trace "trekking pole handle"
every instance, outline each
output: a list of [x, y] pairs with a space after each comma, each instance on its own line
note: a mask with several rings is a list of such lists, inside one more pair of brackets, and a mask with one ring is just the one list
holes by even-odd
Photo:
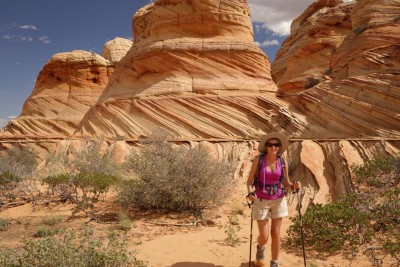
[[248, 207], [251, 208], [251, 206], [254, 202], [255, 201], [250, 201], [249, 197], [252, 196], [256, 196], [254, 192], [250, 192], [246, 197]]
[[298, 180], [294, 180], [292, 185], [291, 186], [292, 191], [293, 189], [292, 194], [298, 193], [300, 189], [301, 188], [298, 188], [295, 190], [294, 191], [293, 184], [297, 184], [301, 182]]

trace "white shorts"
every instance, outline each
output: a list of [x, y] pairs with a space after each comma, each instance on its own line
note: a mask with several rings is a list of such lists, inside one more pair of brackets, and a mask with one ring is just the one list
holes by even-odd
[[255, 200], [252, 209], [253, 215], [253, 219], [256, 220], [264, 220], [271, 219], [280, 218], [288, 216], [288, 207], [286, 199], [286, 197], [282, 197], [282, 198], [274, 200], [270, 200], [262, 199], [260, 202], [260, 199]]

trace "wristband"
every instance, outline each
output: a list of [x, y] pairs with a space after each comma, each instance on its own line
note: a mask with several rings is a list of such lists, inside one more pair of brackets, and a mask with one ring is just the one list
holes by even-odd
[[249, 194], [245, 197], [248, 198], [249, 198], [250, 194], [251, 195], [255, 196], [255, 193], [253, 192], [252, 192], [248, 193]]

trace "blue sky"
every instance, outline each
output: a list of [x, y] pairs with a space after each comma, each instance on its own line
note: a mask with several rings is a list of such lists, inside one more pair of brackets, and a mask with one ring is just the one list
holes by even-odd
[[[24, 102], [32, 92], [36, 78], [47, 61], [56, 53], [67, 52], [74, 50], [86, 50], [100, 54], [104, 44], [108, 41], [117, 37], [133, 39], [131, 31], [131, 19], [133, 15], [139, 8], [152, 2], [148, 0], [120, 0], [114, 1], [102, 0], [1, 0], [0, 19], [0, 129], [9, 121], [21, 113]], [[273, 61], [275, 54], [284, 39], [289, 33], [291, 21], [302, 13], [313, 0], [248, 0], [255, 34], [255, 40], [269, 57]]]

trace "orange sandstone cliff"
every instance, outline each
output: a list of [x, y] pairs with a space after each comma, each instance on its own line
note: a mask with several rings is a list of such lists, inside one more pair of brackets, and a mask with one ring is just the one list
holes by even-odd
[[157, 0], [137, 11], [132, 22], [134, 44], [118, 39], [105, 44], [102, 56], [83, 51], [56, 54], [43, 68], [31, 96], [26, 100], [21, 116], [10, 122], [0, 134], [0, 151], [18, 143], [32, 147], [40, 155], [54, 151], [60, 147], [85, 146], [92, 140], [103, 139], [119, 160], [135, 149], [140, 149], [140, 141], [159, 128], [166, 130], [173, 142], [206, 146], [218, 159], [230, 155], [239, 161], [235, 176], [245, 179], [249, 171], [250, 161], [256, 153], [258, 137], [267, 132], [279, 131], [288, 135], [291, 141], [287, 156], [290, 161], [290, 177], [302, 180], [305, 192], [303, 203], [324, 203], [353, 189], [351, 166], [379, 155], [396, 155], [400, 149], [400, 81], [399, 77], [400, 11], [399, 2], [392, 0], [363, 0], [347, 3], [337, 0], [317, 0], [292, 23], [291, 34], [283, 44], [271, 68], [268, 57], [254, 43], [249, 11], [246, 1], [221, 0], [217, 1], [191, 0]]
[[157, 128], [162, 128], [168, 132], [177, 140], [247, 140], [256, 138], [266, 131], [279, 130], [291, 133], [300, 133], [304, 126], [289, 109], [287, 105], [274, 96], [277, 88], [271, 77], [269, 60], [254, 41], [249, 9], [245, 1], [224, 0], [220, 1], [163, 1], [159, 0], [141, 9], [133, 17], [133, 34], [135, 39], [132, 48], [118, 65], [108, 85], [96, 104], [87, 112], [75, 137], [91, 138], [96, 137], [118, 138], [137, 140], [147, 136]]
[[282, 95], [311, 120], [318, 122], [331, 130], [335, 129], [335, 137], [342, 138], [384, 138], [391, 139], [400, 137], [400, 19], [400, 5], [398, 1], [361, 0], [345, 4], [340, 1], [326, 1], [317, 1], [306, 10], [302, 15], [293, 22], [291, 34], [283, 44], [272, 67], [274, 80], [279, 86], [278, 93]]

